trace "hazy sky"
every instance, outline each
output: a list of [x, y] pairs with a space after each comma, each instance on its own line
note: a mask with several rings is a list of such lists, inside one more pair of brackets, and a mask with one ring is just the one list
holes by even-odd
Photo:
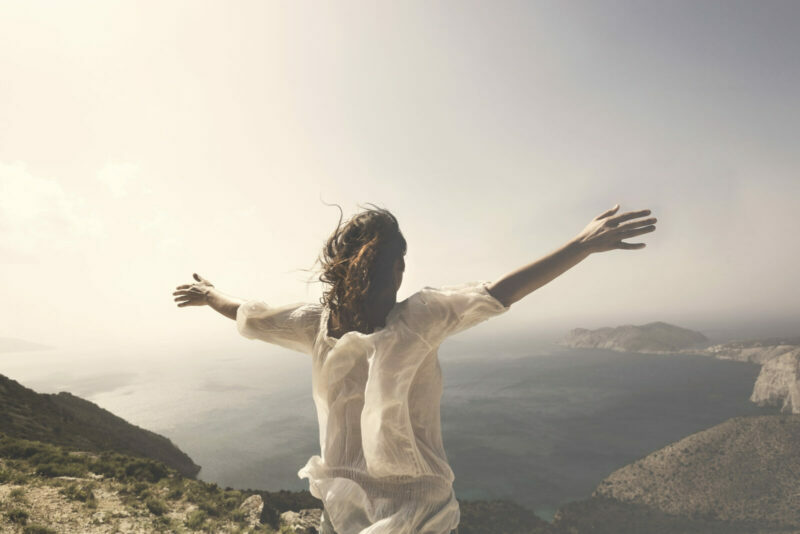
[[323, 287], [304, 280], [340, 213], [322, 202], [341, 204], [347, 217], [370, 201], [396, 214], [409, 244], [401, 300], [421, 287], [494, 279], [550, 252], [578, 233], [595, 216], [619, 202], [620, 212], [649, 208], [659, 220], [657, 231], [627, 241], [648, 243], [646, 248], [596, 254], [479, 328], [482, 334], [665, 321], [692, 328], [725, 321], [800, 318], [797, 206], [800, 199], [800, 61], [800, 2], [736, 1], [442, 2], [37, 2], [27, 0], [0, 5], [0, 335], [60, 346], [123, 345], [241, 346], [233, 322], [207, 308], [176, 308], [171, 292], [198, 271], [226, 293], [276, 304], [318, 300]]

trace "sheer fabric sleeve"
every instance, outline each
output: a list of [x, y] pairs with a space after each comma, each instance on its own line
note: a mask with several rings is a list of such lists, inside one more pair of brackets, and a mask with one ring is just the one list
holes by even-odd
[[426, 286], [416, 294], [415, 319], [417, 329], [421, 336], [432, 345], [436, 345], [449, 336], [453, 335], [509, 310], [511, 306], [505, 306], [487, 291], [490, 281], [473, 281], [457, 285], [442, 286], [437, 288]]
[[321, 314], [321, 306], [316, 304], [304, 303], [289, 304], [278, 307], [271, 307], [261, 300], [250, 300], [241, 304], [237, 310], [236, 319], [237, 328], [240, 334], [249, 339], [256, 339], [281, 346], [302, 353], [311, 354], [318, 330]]

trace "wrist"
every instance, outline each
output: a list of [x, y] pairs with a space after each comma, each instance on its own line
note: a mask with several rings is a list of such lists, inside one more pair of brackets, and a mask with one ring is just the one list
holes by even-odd
[[585, 241], [581, 240], [580, 237], [576, 237], [567, 242], [566, 248], [584, 256], [588, 256], [594, 251], [588, 245]]
[[209, 286], [205, 288], [203, 293], [207, 304], [210, 303], [211, 299], [216, 296], [216, 290], [213, 286]]

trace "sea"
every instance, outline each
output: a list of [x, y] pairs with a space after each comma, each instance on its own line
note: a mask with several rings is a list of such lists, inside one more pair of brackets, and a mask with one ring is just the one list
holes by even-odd
[[[445, 341], [439, 352], [444, 384], [441, 413], [444, 446], [455, 476], [454, 487], [458, 499], [507, 499], [524, 506], [549, 522], [559, 505], [589, 497], [599, 482], [610, 473], [664, 446], [736, 416], [778, 413], [776, 408], [759, 408], [748, 400], [759, 371], [758, 365], [683, 354], [657, 355], [562, 347], [549, 340], [530, 340], [525, 345], [504, 346], [495, 339], [456, 339]], [[67, 391], [89, 400], [136, 425], [164, 435], [203, 467], [197, 478], [229, 488], [274, 490], [308, 490], [307, 481], [296, 476], [309, 457], [320, 452], [317, 418], [311, 395], [310, 356], [255, 341], [239, 340], [228, 347], [193, 349], [174, 344], [146, 348], [56, 349], [0, 354], [0, 373], [44, 394]]]

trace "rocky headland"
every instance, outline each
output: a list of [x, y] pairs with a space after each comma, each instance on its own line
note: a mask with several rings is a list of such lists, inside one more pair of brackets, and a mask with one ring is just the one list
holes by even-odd
[[688, 436], [612, 473], [600, 483], [590, 499], [569, 504], [558, 511], [553, 524], [556, 532], [673, 533], [757, 533], [800, 532], [800, 415], [775, 415], [769, 416], [737, 417], [706, 430]]

